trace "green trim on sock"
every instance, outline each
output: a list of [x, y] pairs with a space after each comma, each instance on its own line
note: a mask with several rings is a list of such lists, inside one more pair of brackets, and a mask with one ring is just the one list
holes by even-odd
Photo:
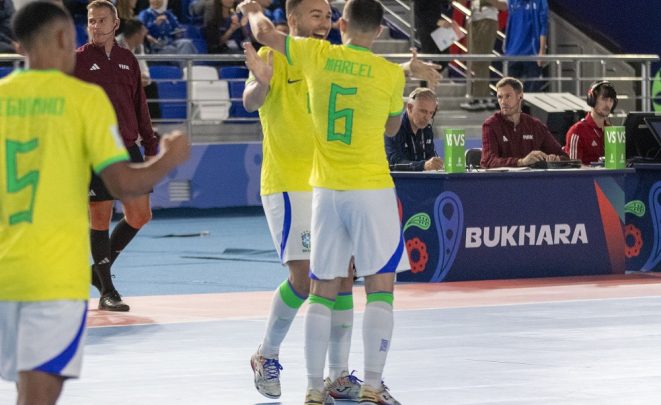
[[305, 300], [299, 297], [291, 287], [288, 281], [289, 280], [285, 280], [279, 287], [280, 296], [284, 303], [291, 308], [296, 309], [301, 307]]
[[367, 296], [367, 303], [378, 302], [378, 301], [387, 303], [388, 304], [392, 306], [394, 298], [393, 293], [385, 292], [377, 292], [373, 293], [369, 293]]
[[331, 310], [333, 310], [335, 303], [335, 301], [319, 296], [318, 296], [311, 294], [308, 299], [310, 304], [317, 303], [315, 304], [320, 304], [325, 306]]
[[337, 311], [352, 310], [353, 308], [353, 295], [351, 294], [348, 294], [344, 295], [337, 295], [336, 300], [334, 305], [333, 310]]

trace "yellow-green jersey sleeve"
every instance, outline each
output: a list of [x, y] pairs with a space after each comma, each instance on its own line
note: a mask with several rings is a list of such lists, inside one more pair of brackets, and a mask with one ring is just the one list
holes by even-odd
[[273, 52], [273, 74], [265, 101], [259, 109], [259, 114], [264, 136], [263, 143], [263, 157], [260, 181], [260, 191], [262, 195], [290, 191], [311, 191], [309, 180], [312, 165], [314, 128], [307, 101], [308, 89], [303, 74], [299, 68], [288, 64], [285, 56], [267, 47], [261, 47], [257, 55], [268, 61], [268, 53]]
[[395, 90], [391, 97], [391, 109], [390, 116], [395, 116], [399, 115], [403, 112], [404, 106], [403, 98], [403, 94], [406, 82], [404, 71], [400, 66], [401, 73], [395, 73]]

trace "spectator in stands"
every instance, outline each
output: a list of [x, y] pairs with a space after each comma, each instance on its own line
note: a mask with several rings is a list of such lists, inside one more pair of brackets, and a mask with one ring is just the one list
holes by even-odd
[[498, 102], [501, 110], [485, 120], [482, 129], [482, 141], [483, 145], [481, 163], [482, 168], [529, 166], [539, 161], [556, 161], [567, 156], [546, 126], [535, 118], [520, 111], [523, 98], [523, 86], [520, 80], [510, 77], [505, 77], [496, 84]]
[[[494, 48], [498, 24], [498, 12], [507, 10], [507, 0], [471, 0], [471, 7], [472, 13], [469, 20], [468, 35], [468, 53], [473, 54], [490, 54]], [[489, 67], [490, 63], [486, 61], [468, 63], [468, 70], [474, 73], [468, 95], [470, 97], [469, 101], [460, 105], [462, 109], [469, 111], [481, 111], [486, 109], [493, 110], [497, 109], [497, 102], [490, 96], [489, 81], [490, 76]], [[464, 5], [468, 2], [462, 0]]]
[[[451, 14], [450, 0], [413, 0], [415, 28], [416, 35], [421, 44], [420, 52], [426, 54], [436, 54], [447, 53], [447, 50], [439, 50], [432, 38], [431, 33], [439, 26], [439, 21], [443, 21], [440, 14]], [[447, 62], [440, 63], [443, 67], [447, 66]]]
[[12, 17], [15, 11], [12, 0], [0, 0], [0, 53], [15, 53], [16, 51], [13, 43], [14, 41], [14, 37], [10, 26]]
[[[143, 44], [148, 31], [142, 22], [136, 19], [130, 19], [124, 22], [125, 28], [123, 33], [119, 34], [116, 38], [118, 45], [130, 50], [135, 55], [145, 55]], [[151, 80], [148, 66], [145, 60], [138, 60], [141, 74], [142, 86], [145, 87], [151, 83]]]
[[[134, 55], [144, 55], [144, 41], [147, 34], [147, 29], [140, 20], [133, 18], [123, 22], [124, 28], [123, 32], [116, 37], [117, 44], [132, 51]], [[141, 75], [141, 82], [145, 92], [147, 99], [158, 99], [158, 92], [156, 83], [152, 82], [147, 62], [143, 59], [138, 59]], [[157, 102], [148, 102], [149, 114], [153, 120], [155, 118], [160, 118], [160, 110]]]
[[124, 23], [129, 20], [134, 19], [135, 15], [135, 8], [138, 0], [117, 0], [115, 4], [118, 12], [118, 16], [120, 20], [120, 25], [119, 29], [116, 33], [120, 34], [124, 32]]
[[191, 13], [194, 15], [203, 15], [203, 25], [207, 44], [208, 52], [213, 54], [226, 53], [242, 53], [241, 43], [250, 37], [245, 26], [246, 22], [241, 20], [235, 10], [236, 3], [235, 0], [199, 0], [191, 4]]
[[[546, 55], [548, 28], [548, 0], [508, 0], [508, 16], [505, 42], [503, 46], [504, 54], [508, 56], [527, 55]], [[542, 90], [543, 82], [539, 80], [542, 76], [543, 61], [531, 62], [518, 61], [508, 63], [508, 75], [522, 79], [525, 83], [524, 91], [535, 92]], [[528, 81], [524, 79], [533, 79]]]
[[414, 90], [410, 93], [406, 107], [399, 130], [394, 137], [385, 137], [385, 148], [391, 170], [404, 171], [420, 171], [439, 170], [443, 168], [443, 161], [436, 153], [434, 143], [434, 134], [432, 125], [433, 119], [438, 107], [437, 97], [434, 91], [428, 88], [421, 87]]
[[591, 162], [597, 162], [600, 157], [604, 156], [604, 127], [610, 125], [608, 118], [615, 108], [617, 104], [617, 94], [613, 85], [607, 81], [599, 81], [592, 84], [587, 92], [587, 104], [591, 107], [591, 111], [586, 114], [585, 118], [573, 125], [568, 131], [566, 135], [566, 143], [563, 149], [569, 155], [570, 159], [576, 159], [581, 160], [584, 165], [590, 165]]
[[195, 54], [198, 52], [190, 39], [181, 38], [185, 31], [179, 24], [175, 15], [168, 9], [162, 11], [163, 0], [150, 0], [150, 7], [140, 12], [139, 17], [149, 32], [148, 40], [151, 48], [155, 53], [174, 54]]

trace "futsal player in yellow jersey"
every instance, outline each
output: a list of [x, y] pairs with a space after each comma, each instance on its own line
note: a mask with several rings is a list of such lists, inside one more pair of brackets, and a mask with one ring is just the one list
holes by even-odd
[[127, 164], [128, 155], [118, 135], [114, 112], [103, 90], [70, 77], [75, 61], [75, 33], [72, 19], [64, 9], [54, 3], [38, 1], [28, 4], [18, 11], [13, 21], [13, 30], [26, 57], [26, 70], [15, 72], [0, 81], [0, 377], [17, 383], [19, 404], [54, 404], [59, 397], [64, 379], [80, 375], [90, 277], [87, 198], [91, 167], [101, 176], [111, 192], [121, 198], [143, 194], [188, 155], [187, 137], [180, 133], [163, 142], [165, 149], [154, 162], [138, 167]]
[[291, 65], [300, 67], [307, 82], [315, 131], [315, 145], [311, 181], [313, 187], [311, 275], [312, 279], [309, 309], [305, 321], [305, 353], [309, 387], [304, 402], [309, 405], [321, 405], [324, 399], [323, 369], [331, 328], [331, 313], [339, 287], [342, 268], [354, 254], [358, 276], [365, 276], [365, 287], [368, 298], [363, 323], [365, 378], [359, 397], [360, 404], [381, 404], [379, 394], [385, 390], [381, 379], [392, 334], [393, 324], [392, 306], [395, 271], [404, 267], [406, 263], [394, 189], [389, 173], [383, 142], [383, 132], [392, 137], [399, 128], [403, 106], [402, 99], [405, 80], [402, 68], [370, 53], [369, 48], [379, 33], [384, 8], [377, 0], [348, 0], [339, 24], [344, 46], [334, 46], [319, 40], [287, 37], [276, 31], [255, 2], [246, 0], [238, 8], [249, 17], [251, 28], [258, 41], [284, 54]]
[[[260, 393], [269, 398], [277, 398], [281, 395], [280, 372], [282, 368], [279, 357], [280, 347], [298, 311], [309, 294], [310, 282], [309, 273], [311, 212], [312, 208], [312, 188], [309, 183], [314, 147], [312, 135], [314, 128], [308, 107], [307, 86], [300, 68], [289, 65], [284, 55], [275, 52], [263, 46], [258, 54], [248, 52], [246, 64], [252, 70], [243, 96], [245, 108], [250, 111], [259, 110], [264, 135], [261, 177], [261, 199], [273, 241], [282, 263], [288, 267], [289, 276], [275, 291], [263, 339], [257, 351], [251, 358], [255, 386]], [[329, 355], [329, 394], [338, 399], [356, 400], [361, 387], [358, 378], [349, 373], [348, 361], [351, 344], [353, 317], [352, 277], [347, 277], [350, 266], [344, 265], [345, 273], [338, 297], [333, 308]], [[287, 3], [289, 31], [293, 36], [326, 38], [331, 28], [331, 12], [329, 4], [324, 0], [294, 0]]]

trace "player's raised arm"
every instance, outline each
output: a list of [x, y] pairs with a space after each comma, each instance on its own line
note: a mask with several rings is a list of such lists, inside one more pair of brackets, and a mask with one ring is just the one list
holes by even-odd
[[261, 6], [254, 0], [245, 0], [237, 6], [238, 11], [248, 17], [251, 30], [257, 41], [262, 44], [268, 46], [281, 53], [286, 55], [286, 35], [276, 30], [271, 20], [263, 14]]
[[146, 194], [173, 168], [187, 160], [190, 152], [190, 146], [186, 135], [178, 130], [170, 134], [165, 135], [161, 141], [159, 155], [145, 163], [137, 164], [131, 164], [125, 161], [115, 163], [108, 166], [100, 172], [101, 178], [112, 195], [120, 199], [140, 196]]
[[251, 43], [247, 42], [244, 45], [246, 60], [246, 65], [249, 69], [251, 73], [251, 77], [247, 80], [243, 95], [243, 104], [245, 109], [249, 112], [257, 111], [263, 105], [270, 90], [270, 82], [273, 76], [273, 51], [269, 50], [266, 56], [267, 60], [262, 59], [257, 53]]

